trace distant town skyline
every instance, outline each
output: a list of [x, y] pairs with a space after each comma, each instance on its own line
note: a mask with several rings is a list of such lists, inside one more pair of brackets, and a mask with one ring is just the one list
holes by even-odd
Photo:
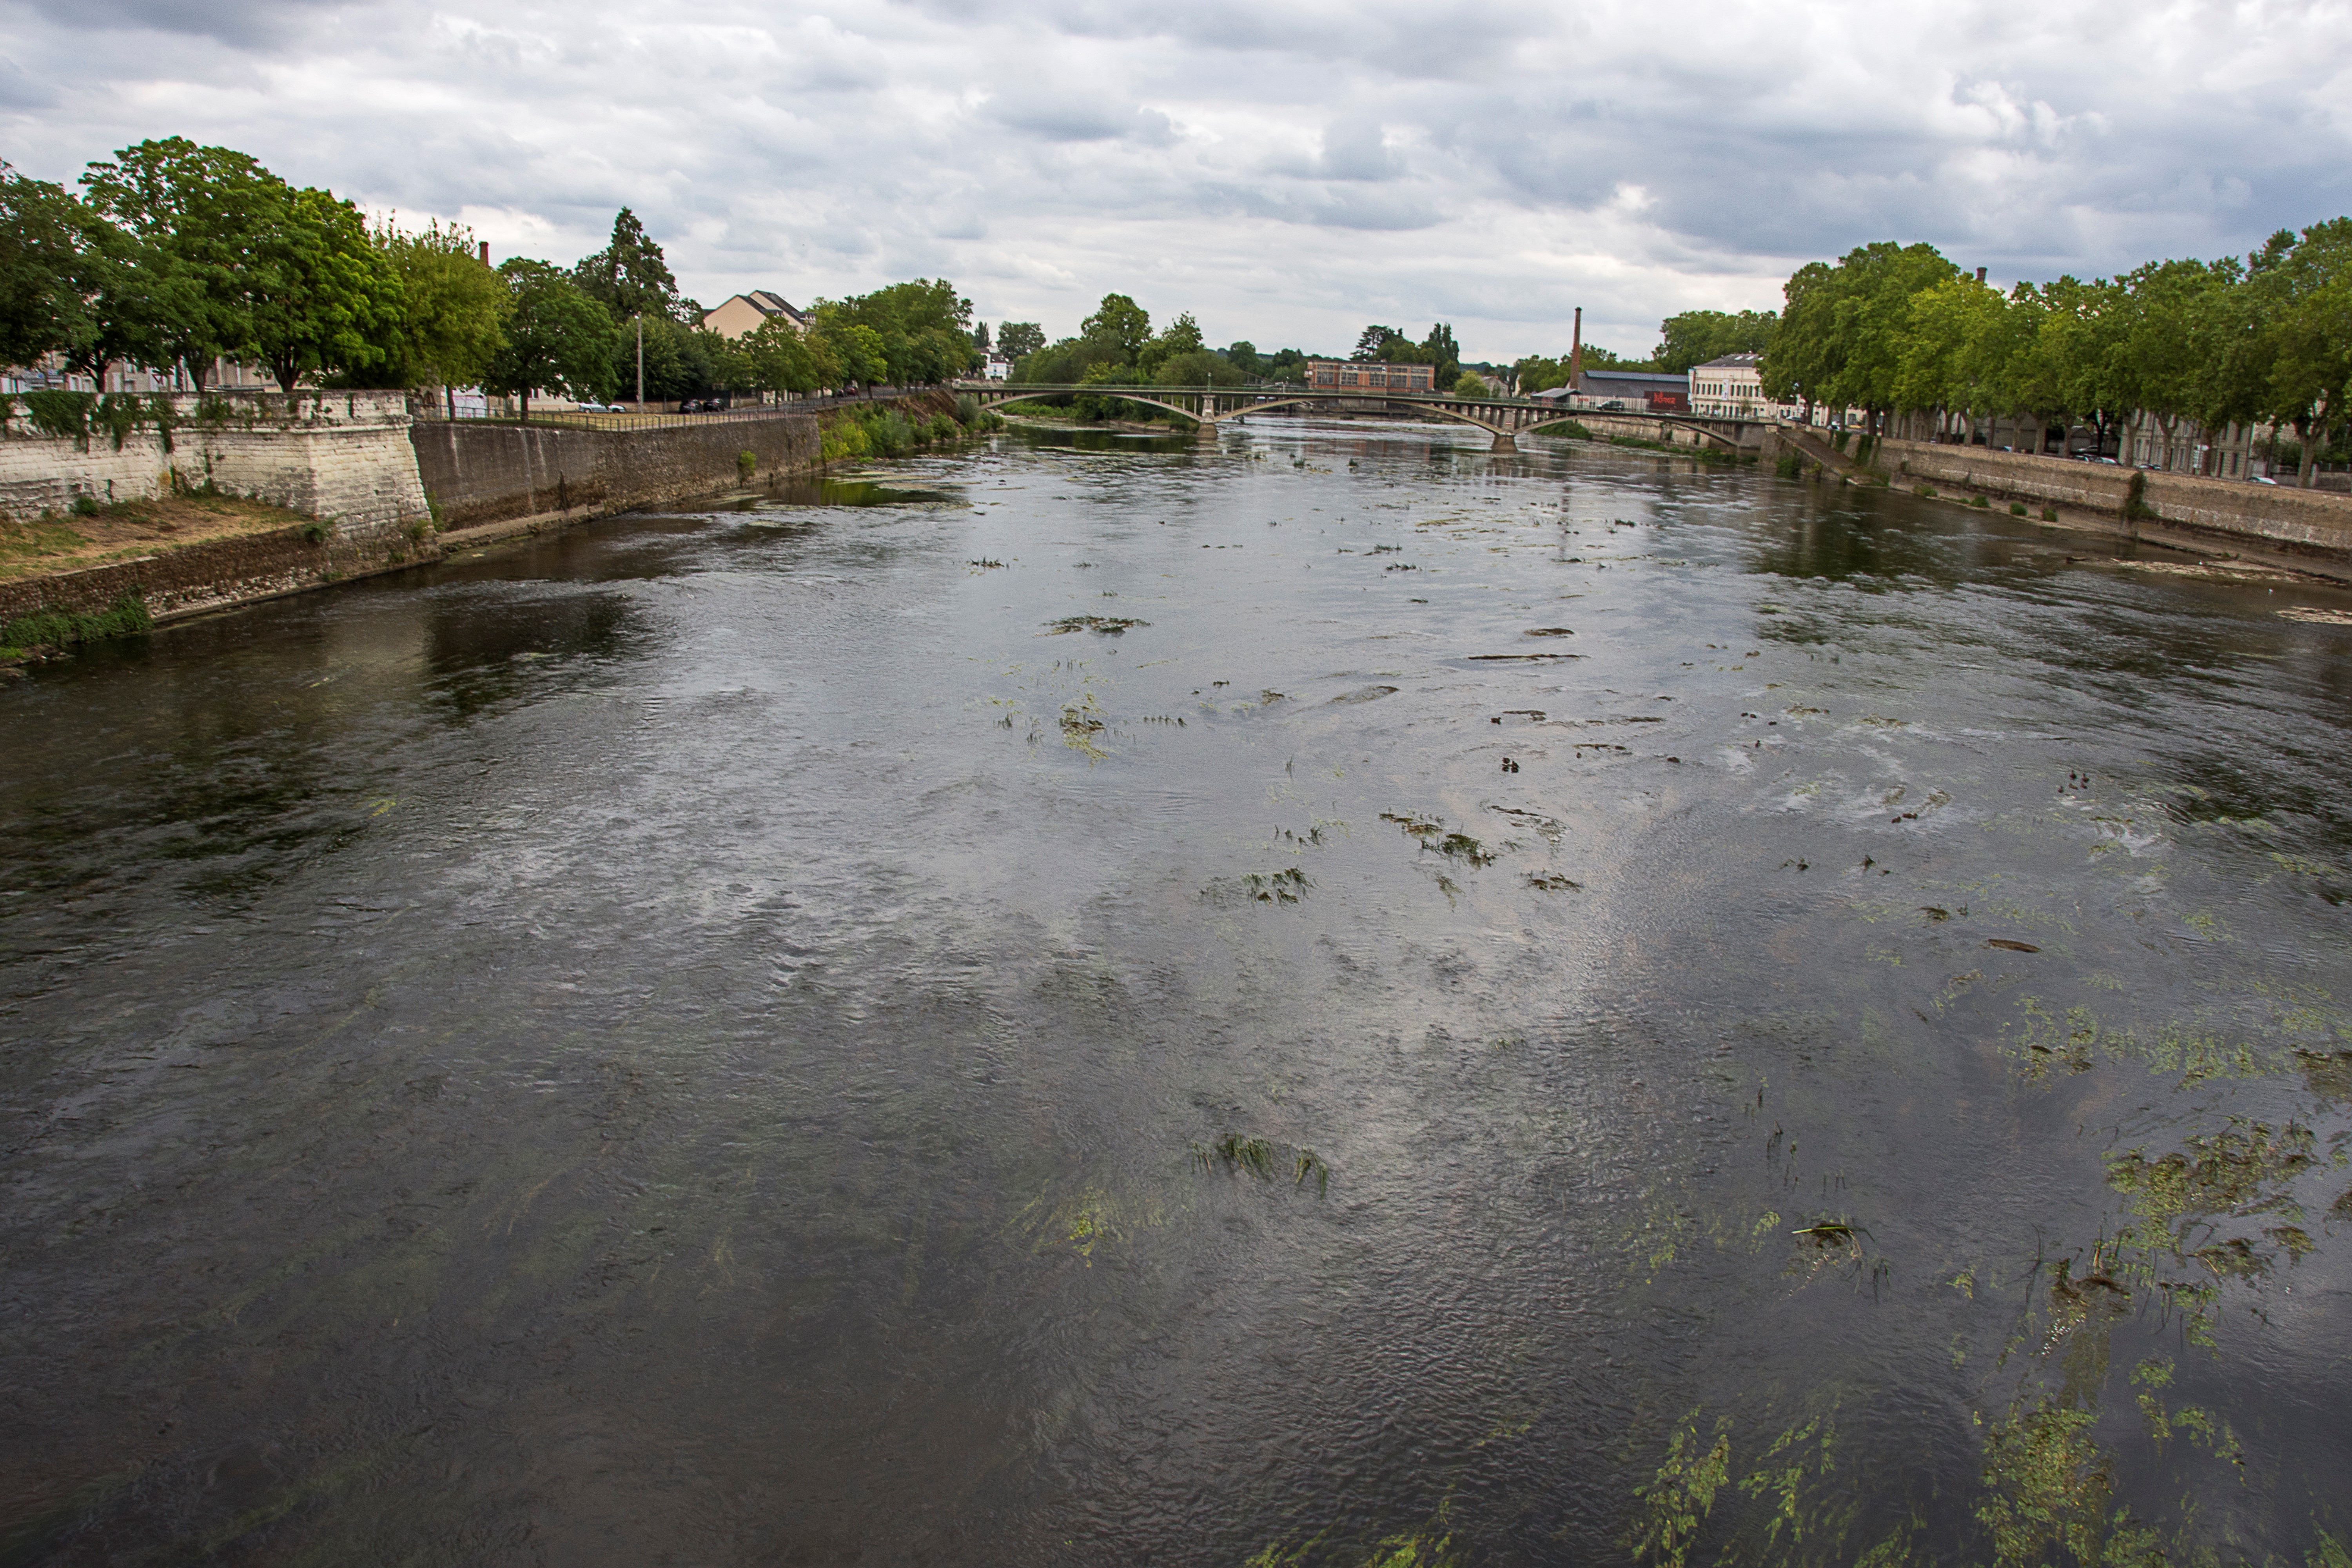
[[1505, 8], [1447, 3], [1261, 5], [1218, 0], [1164, 12], [1076, 0], [992, 5], [712, 3], [659, 15], [608, 4], [462, 5], [423, 0], [112, 0], [60, 10], [7, 0], [0, 55], [0, 155], [32, 175], [70, 182], [85, 162], [146, 137], [179, 134], [249, 151], [292, 182], [329, 186], [373, 211], [468, 223], [493, 249], [568, 263], [604, 244], [616, 206], [633, 206], [703, 303], [767, 288], [799, 305], [919, 275], [953, 279], [985, 321], [1031, 320], [1063, 336], [1109, 290], [1131, 294], [1160, 321], [1190, 310], [1210, 340], [1343, 353], [1367, 321], [1419, 331], [1449, 320], [1467, 361], [1565, 353], [1571, 309], [1585, 307], [1587, 341], [1640, 354], [1674, 311], [1776, 308], [1789, 270], [1872, 239], [1927, 240], [1996, 280], [2108, 273], [2156, 257], [2243, 252], [2270, 233], [2352, 210], [2352, 9], [2330, 4], [2143, 8], [1721, 4]]

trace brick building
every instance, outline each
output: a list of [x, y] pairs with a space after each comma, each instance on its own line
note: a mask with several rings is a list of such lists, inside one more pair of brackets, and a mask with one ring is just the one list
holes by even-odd
[[1403, 391], [1430, 392], [1433, 367], [1426, 364], [1399, 364], [1314, 359], [1307, 363], [1307, 384], [1312, 389]]

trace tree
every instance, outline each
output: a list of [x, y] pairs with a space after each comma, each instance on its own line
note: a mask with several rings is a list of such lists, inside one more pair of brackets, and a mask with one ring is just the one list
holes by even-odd
[[2207, 385], [2217, 347], [2212, 331], [2221, 314], [2217, 293], [2232, 279], [2200, 261], [2189, 259], [2147, 263], [2120, 280], [2126, 289], [2124, 330], [2116, 348], [2117, 364], [2129, 405], [2153, 416], [2162, 436], [2162, 466], [2170, 468], [2180, 420], [2204, 410], [2210, 396]]
[[143, 237], [120, 228], [85, 207], [73, 216], [77, 233], [73, 265], [66, 281], [77, 297], [73, 332], [58, 348], [67, 365], [100, 384], [108, 365], [117, 362], [144, 364], [170, 363], [173, 322], [193, 306], [185, 275]]
[[1784, 310], [1771, 346], [1766, 350], [1759, 366], [1763, 393], [1780, 402], [1801, 397], [1809, 422], [1813, 403], [1826, 401], [1829, 386], [1842, 368], [1843, 354], [1836, 329], [1836, 306], [1845, 282], [1844, 276], [1826, 263], [1813, 262], [1798, 268], [1784, 286]]
[[0, 363], [29, 367], [48, 353], [66, 349], [89, 333], [84, 291], [78, 282], [83, 272], [87, 214], [74, 196], [57, 184], [26, 178], [0, 160]]
[[843, 374], [821, 336], [803, 334], [781, 319], [771, 318], [740, 342], [738, 351], [749, 366], [754, 385], [768, 392], [805, 394], [839, 384]]
[[1010, 361], [1016, 362], [1045, 346], [1046, 339], [1041, 325], [1034, 322], [1006, 322], [1002, 325], [997, 334], [997, 351]]
[[1710, 310], [1690, 310], [1667, 318], [1661, 325], [1662, 341], [1652, 360], [1660, 372], [1676, 374], [1685, 374], [1696, 365], [1733, 353], [1762, 353], [1770, 346], [1779, 318], [1775, 312], [1746, 310], [1736, 313]]
[[[604, 305], [615, 321], [627, 321], [640, 315], [673, 321], [688, 320], [675, 279], [667, 266], [662, 247], [652, 240], [630, 208], [624, 205], [616, 214], [608, 247], [582, 259], [573, 269], [572, 281], [584, 294]], [[698, 321], [698, 310], [691, 314]]]
[[1262, 362], [1253, 343], [1244, 339], [1231, 343], [1224, 352], [1228, 363], [1245, 376], [1259, 374]]
[[1159, 385], [1166, 387], [1191, 387], [1209, 385], [1238, 385], [1245, 377], [1225, 357], [1213, 351], [1196, 347], [1190, 350], [1172, 353], [1161, 363], [1152, 379]]
[[388, 223], [377, 228], [372, 237], [402, 287], [403, 310], [387, 337], [379, 380], [385, 385], [411, 388], [432, 386], [449, 388], [480, 384], [503, 342], [503, 324], [513, 305], [513, 294], [499, 273], [480, 262], [472, 231], [456, 226], [444, 229], [436, 220], [421, 231], [403, 232]]
[[1567, 362], [1563, 359], [1532, 355], [1520, 357], [1512, 366], [1516, 384], [1523, 395], [1529, 395], [1566, 385]]
[[1184, 312], [1148, 343], [1138, 357], [1138, 367], [1148, 377], [1156, 379], [1161, 367], [1176, 356], [1188, 356], [1204, 351], [1204, 341], [1196, 321], [1190, 312]]
[[[887, 286], [870, 294], [835, 301], [818, 300], [816, 314], [835, 331], [861, 326], [873, 332], [879, 346], [881, 368], [877, 374], [856, 378], [868, 383], [886, 380], [903, 385], [935, 384], [966, 371], [979, 363], [979, 352], [971, 342], [970, 301], [959, 296], [953, 285], [945, 279], [919, 279]], [[833, 346], [845, 368], [855, 357], [837, 342]]]
[[1913, 296], [1898, 348], [1893, 406], [1907, 410], [1952, 409], [1965, 414], [1972, 424], [1979, 416], [2015, 412], [2010, 384], [2014, 328], [2009, 303], [2001, 294], [1966, 274], [1956, 274]]
[[1425, 363], [1433, 366], [1432, 380], [1433, 385], [1443, 385], [1458, 372], [1460, 354], [1450, 323], [1435, 322], [1421, 346], [1421, 354], [1412, 363]]
[[1374, 363], [1384, 361], [1394, 352], [1416, 347], [1409, 337], [1392, 326], [1371, 324], [1362, 330], [1350, 356], [1355, 362]]
[[1129, 296], [1116, 293], [1105, 295], [1095, 311], [1081, 323], [1081, 337], [1117, 347], [1121, 363], [1135, 363], [1151, 337], [1149, 313]]
[[151, 319], [150, 363], [180, 363], [201, 393], [217, 358], [257, 353], [255, 311], [257, 299], [268, 293], [274, 274], [267, 240], [282, 236], [289, 187], [250, 156], [228, 148], [200, 146], [184, 137], [145, 141], [89, 166], [80, 177], [89, 207], [142, 243], [140, 263], [148, 274], [156, 308]]
[[371, 242], [366, 225], [355, 206], [320, 189], [294, 189], [278, 182], [254, 207], [258, 221], [247, 239], [257, 264], [251, 268], [249, 349], [269, 369], [289, 398], [301, 376], [319, 371], [362, 372], [383, 361], [381, 342], [402, 312], [400, 279]]
[[1285, 348], [1261, 359], [1258, 374], [1263, 379], [1287, 384], [1303, 384], [1306, 379], [1306, 366], [1309, 356], [1297, 348]]
[[975, 323], [972, 332], [973, 346], [984, 356], [990, 353], [992, 346], [988, 324], [983, 321]]
[[2341, 422], [2352, 401], [2352, 218], [2338, 217], [2304, 229], [2298, 237], [2275, 237], [2266, 257], [2252, 270], [2263, 309], [2265, 414], [2292, 425], [2300, 437], [2299, 482], [2307, 488], [2313, 481], [2316, 454], [2330, 426]]
[[880, 332], [870, 326], [841, 318], [820, 307], [816, 332], [835, 363], [843, 384], [867, 386], [882, 382], [889, 374], [887, 346]]
[[1464, 371], [1452, 385], [1452, 392], [1456, 398], [1485, 399], [1493, 396], [1493, 391], [1488, 383], [1475, 372]]
[[606, 308], [577, 288], [561, 269], [544, 261], [518, 258], [503, 262], [498, 270], [513, 297], [501, 349], [493, 358], [484, 386], [489, 392], [520, 397], [526, 423], [530, 398], [535, 390], [600, 396], [605, 392], [618, 329]]

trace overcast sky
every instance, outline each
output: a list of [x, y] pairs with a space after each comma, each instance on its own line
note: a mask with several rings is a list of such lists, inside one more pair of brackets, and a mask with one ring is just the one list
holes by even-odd
[[1924, 239], [2000, 280], [2113, 271], [2155, 257], [2242, 252], [2273, 230], [2352, 212], [2352, 2], [2210, 4], [2062, 0], [1526, 4], [1526, 0], [944, 0], [438, 3], [435, 0], [0, 0], [0, 156], [53, 180], [140, 138], [180, 134], [250, 152], [291, 182], [327, 186], [373, 211], [466, 221], [494, 248], [568, 263], [602, 244], [618, 205], [635, 208], [688, 290], [708, 303], [760, 286], [801, 302], [919, 275], [952, 278], [986, 321], [1035, 320], [1063, 336], [1107, 290], [1132, 293], [1160, 322], [1189, 308], [1212, 342], [1345, 350], [1363, 324], [1451, 321], [1470, 360], [1566, 352], [1570, 308], [1583, 305], [1591, 341], [1645, 352], [1663, 316], [1685, 308], [1775, 308], [1791, 267], [1875, 238]]

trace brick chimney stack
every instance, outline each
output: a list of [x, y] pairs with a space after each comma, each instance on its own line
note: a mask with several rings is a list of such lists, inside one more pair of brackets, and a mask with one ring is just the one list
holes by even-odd
[[1976, 270], [1976, 280], [1980, 284], [1986, 283], [1988, 268], [1980, 265]]
[[487, 241], [480, 242], [479, 253], [481, 264], [486, 268], [490, 267], [489, 255], [489, 247]]
[[1577, 381], [1580, 372], [1580, 330], [1581, 310], [1580, 306], [1574, 310], [1571, 353], [1568, 368], [1568, 390], [1572, 395], [1575, 392]]

